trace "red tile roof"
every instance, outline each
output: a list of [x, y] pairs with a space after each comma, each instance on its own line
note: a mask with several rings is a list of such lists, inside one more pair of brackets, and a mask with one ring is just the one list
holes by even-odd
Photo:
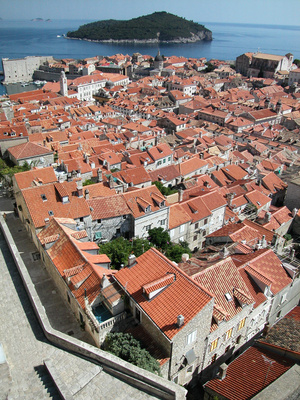
[[24, 189], [30, 187], [38, 186], [50, 183], [53, 183], [57, 181], [57, 180], [53, 167], [48, 167], [44, 168], [36, 168], [29, 171], [22, 172], [14, 174], [14, 179], [15, 179], [20, 189]]
[[250, 347], [241, 355], [228, 366], [225, 378], [222, 380], [215, 378], [206, 384], [205, 387], [212, 390], [223, 398], [230, 400], [247, 400], [252, 398], [258, 393], [278, 378], [294, 365], [294, 361], [272, 352], [266, 349], [255, 347]]
[[[226, 314], [228, 319], [232, 318], [242, 310], [242, 304], [241, 304], [233, 299], [235, 298], [246, 304], [251, 304], [255, 302], [250, 292], [241, 276], [237, 270], [235, 265], [230, 256], [226, 258], [198, 273], [193, 276], [193, 279], [204, 287], [215, 296], [215, 304], [223, 310]], [[228, 301], [224, 295], [228, 293], [232, 299]]]
[[[116, 280], [120, 283], [139, 305], [143, 310], [170, 340], [177, 334], [182, 327], [178, 328], [176, 324], [178, 315], [184, 315], [184, 326], [194, 318], [212, 299], [210, 295], [195, 282], [194, 282], [173, 263], [164, 256], [156, 249], [152, 248], [136, 259], [137, 263], [131, 268], [125, 268], [117, 272], [114, 276]], [[143, 293], [143, 287], [144, 287], [166, 277], [167, 273], [172, 275], [173, 281], [149, 301]]]
[[132, 214], [126, 203], [125, 199], [120, 195], [115, 195], [109, 197], [99, 198], [95, 198], [87, 201], [88, 206], [90, 207], [91, 211], [92, 220], [101, 219], [111, 218], [125, 215]]
[[[76, 182], [72, 181], [70, 182], [64, 182], [59, 184], [59, 187], [62, 188], [64, 195], [68, 195], [69, 201], [64, 203], [63, 203], [54, 184], [51, 184], [23, 189], [22, 193], [33, 222], [36, 229], [45, 226], [47, 219], [51, 219], [53, 216], [61, 218], [67, 217], [76, 219], [90, 215], [90, 211], [85, 199], [82, 197], [78, 197], [77, 192], [77, 187]], [[53, 215], [48, 214], [51, 210]]]
[[18, 160], [24, 159], [32, 157], [36, 157], [53, 154], [53, 151], [50, 150], [46, 147], [41, 146], [30, 142], [26, 143], [11, 147], [7, 150], [11, 153], [14, 158]]
[[[98, 258], [98, 256], [93, 256], [81, 250], [81, 247], [86, 248], [87, 244], [76, 240], [72, 235], [76, 229], [76, 224], [74, 220], [67, 218], [53, 218], [48, 226], [37, 235], [41, 243], [45, 243], [49, 237], [56, 238], [55, 242], [47, 251], [48, 254], [57, 270], [66, 281], [66, 285], [68, 284], [73, 294], [83, 309], [85, 309], [85, 303], [84, 298], [86, 293], [89, 303], [92, 303], [100, 293], [100, 289], [101, 279], [104, 273], [108, 275], [112, 273], [111, 271], [98, 265], [99, 261], [106, 263], [110, 261], [106, 256]], [[73, 229], [64, 225], [73, 226]], [[98, 264], [93, 264], [94, 260]], [[67, 281], [69, 277], [70, 282]]]

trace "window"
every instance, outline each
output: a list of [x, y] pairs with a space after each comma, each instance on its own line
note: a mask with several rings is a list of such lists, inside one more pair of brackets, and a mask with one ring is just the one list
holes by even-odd
[[232, 335], [233, 328], [229, 329], [226, 333], [226, 335], [225, 339], [228, 340]]
[[101, 219], [97, 219], [97, 223], [101, 224], [99, 223], [101, 223]]
[[239, 344], [241, 340], [241, 335], [239, 335], [236, 340], [236, 344]]
[[287, 293], [284, 293], [281, 298], [281, 304], [285, 302], [287, 297]]
[[196, 330], [192, 332], [187, 336], [187, 344], [189, 344], [193, 343], [196, 339], [197, 334], [197, 330]]
[[146, 226], [145, 225], [145, 230], [148, 232], [151, 228], [151, 224]]
[[217, 347], [218, 343], [218, 338], [216, 339], [211, 343], [210, 352], [214, 351]]
[[191, 367], [190, 365], [187, 369], [187, 373], [192, 373], [193, 371], [193, 364]]
[[181, 233], [183, 233], [185, 229], [185, 226], [183, 225], [181, 225], [179, 231]]
[[211, 360], [211, 364], [212, 364], [216, 361], [217, 357], [217, 353], [216, 355], [215, 353]]
[[205, 217], [204, 224], [205, 225], [208, 223], [208, 219], [206, 218]]
[[245, 324], [245, 319], [247, 318], [243, 318], [240, 322], [238, 326], [238, 330], [242, 329], [243, 328]]
[[230, 346], [227, 346], [225, 350], [225, 354], [226, 353], [230, 350]]
[[162, 219], [164, 220], [160, 220], [160, 225], [165, 225], [166, 223], [166, 219]]
[[196, 241], [197, 241], [197, 235], [194, 235], [193, 240]]
[[279, 319], [281, 316], [281, 311], [279, 311], [276, 316], [276, 319]]
[[195, 230], [198, 229], [199, 225], [199, 223], [195, 223]]
[[102, 238], [102, 234], [101, 231], [97, 231], [96, 233], [95, 231], [95, 240], [100, 239]]
[[228, 302], [233, 300], [231, 295], [229, 294], [231, 293], [225, 293], [225, 297]]

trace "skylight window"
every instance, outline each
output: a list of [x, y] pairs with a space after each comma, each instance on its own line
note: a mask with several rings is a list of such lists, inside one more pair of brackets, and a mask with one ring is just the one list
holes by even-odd
[[43, 201], [47, 201], [47, 198], [45, 194], [41, 194], [41, 197]]
[[225, 297], [228, 302], [231, 301], [232, 301], [232, 295], [231, 297], [230, 293], [225, 293]]
[[49, 216], [53, 216], [54, 214], [55, 213], [51, 210], [48, 211]]

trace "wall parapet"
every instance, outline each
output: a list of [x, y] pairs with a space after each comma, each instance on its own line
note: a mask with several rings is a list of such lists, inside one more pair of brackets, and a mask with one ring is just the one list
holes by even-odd
[[59, 347], [74, 352], [79, 356], [83, 356], [89, 359], [100, 363], [104, 370], [112, 374], [117, 378], [125, 379], [128, 383], [146, 392], [157, 396], [162, 399], [168, 399], [182, 400], [186, 398], [186, 389], [176, 384], [147, 371], [133, 365], [113, 355], [75, 338], [67, 335], [52, 328], [48, 319], [44, 308], [37, 293], [26, 267], [19, 253], [10, 231], [1, 213], [0, 216], [0, 225], [8, 247], [13, 258], [40, 325], [46, 337], [50, 342]]

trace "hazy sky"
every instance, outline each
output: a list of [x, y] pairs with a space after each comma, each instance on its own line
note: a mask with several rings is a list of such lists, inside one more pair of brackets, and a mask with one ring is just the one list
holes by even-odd
[[45, 19], [82, 19], [95, 21], [105, 19], [129, 19], [157, 11], [167, 11], [182, 17], [199, 22], [232, 22], [287, 25], [300, 25], [300, 0], [0, 0], [0, 17], [3, 19], [30, 19], [39, 17]]

